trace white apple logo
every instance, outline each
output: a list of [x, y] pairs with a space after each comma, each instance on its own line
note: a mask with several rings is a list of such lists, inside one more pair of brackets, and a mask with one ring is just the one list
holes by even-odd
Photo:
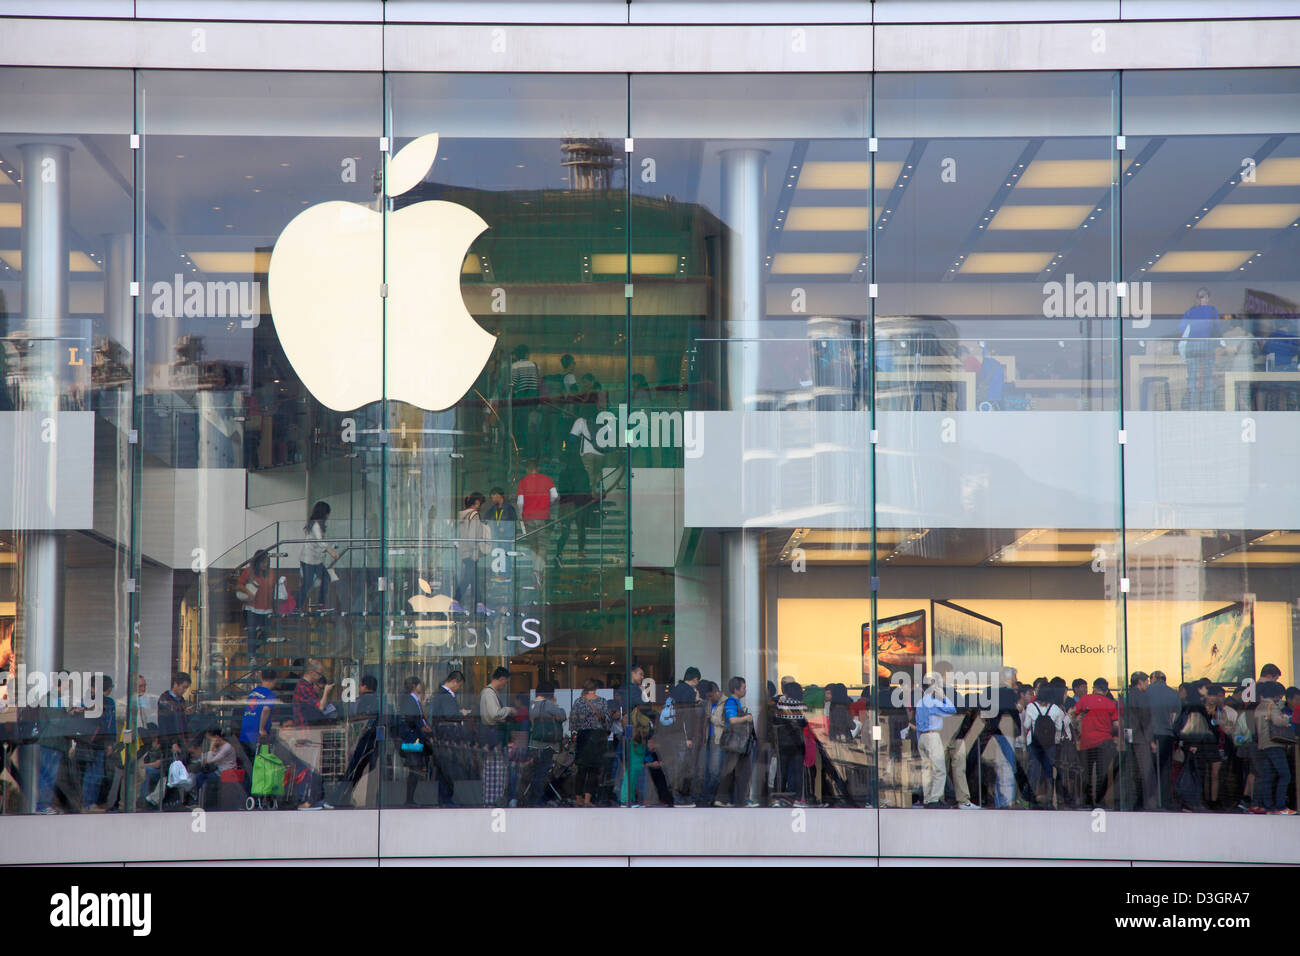
[[[461, 268], [470, 244], [488, 226], [475, 212], [445, 200], [420, 202], [389, 214], [386, 244], [383, 213], [349, 202], [333, 201], [306, 208], [284, 228], [274, 247], [268, 270], [268, 298], [276, 330], [291, 365], [309, 391], [325, 406], [342, 412], [382, 399], [387, 374], [387, 396], [430, 411], [453, 406], [469, 391], [495, 347], [496, 338], [480, 327], [466, 309], [460, 293]], [[438, 134], [429, 134], [412, 141], [387, 162], [386, 196], [399, 196], [421, 182], [437, 158]], [[388, 297], [380, 296], [386, 245]], [[385, 364], [385, 301], [387, 306], [387, 368]]]

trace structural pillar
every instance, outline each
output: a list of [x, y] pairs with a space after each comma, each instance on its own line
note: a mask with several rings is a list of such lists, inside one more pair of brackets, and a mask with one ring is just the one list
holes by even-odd
[[[733, 412], [753, 412], [758, 388], [760, 323], [763, 313], [763, 203], [767, 152], [753, 148], [737, 148], [722, 152], [721, 212], [727, 231], [723, 254], [726, 407]], [[722, 649], [723, 691], [732, 676], [742, 676], [747, 682], [746, 706], [761, 719], [766, 679], [762, 665], [762, 597], [761, 532], [740, 528], [721, 531]], [[745, 498], [742, 472], [740, 495]]]
[[[29, 353], [24, 357], [19, 402], [22, 411], [57, 419], [64, 382], [62, 327], [67, 316], [69, 257], [68, 231], [70, 148], [45, 142], [20, 145], [23, 175], [21, 236], [23, 307], [26, 330], [31, 336]], [[55, 530], [31, 528], [31, 510], [18, 506], [14, 524], [18, 539], [19, 602], [17, 620], [17, 649], [27, 673], [51, 674], [63, 669], [65, 534]], [[25, 746], [21, 754], [24, 811], [35, 812], [38, 800], [39, 744]], [[15, 489], [15, 502], [56, 495], [56, 442], [28, 443], [25, 450], [50, 457], [45, 472], [49, 477], [48, 488]]]

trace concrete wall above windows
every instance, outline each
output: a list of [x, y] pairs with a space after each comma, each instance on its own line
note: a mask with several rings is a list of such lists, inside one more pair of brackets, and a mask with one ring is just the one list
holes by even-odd
[[470, 22], [325, 22], [26, 18], [11, 15], [0, 32], [0, 62], [9, 65], [222, 69], [448, 71], [479, 72], [780, 72], [1107, 70], [1291, 66], [1300, 63], [1300, 22], [1293, 19], [1144, 21], [1110, 20], [986, 23], [823, 23], [811, 18], [796, 26], [761, 21], [681, 24], [659, 22], [546, 24], [513, 21], [507, 16]]
[[[593, 24], [598, 23], [900, 23], [1125, 20], [1250, 19], [1282, 17], [1295, 13], [1291, 0], [1252, 0], [1248, 3], [1225, 4], [1218, 0], [871, 0], [806, 0], [798, 4], [779, 0], [477, 0], [471, 4], [452, 0], [175, 0], [46, 0], [38, 5], [41, 17], [60, 17], [362, 22], [509, 23]], [[33, 0], [0, 0], [0, 16], [20, 16], [35, 13]]]

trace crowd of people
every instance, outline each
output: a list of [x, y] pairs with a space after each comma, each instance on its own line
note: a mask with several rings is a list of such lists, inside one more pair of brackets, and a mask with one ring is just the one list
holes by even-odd
[[[845, 684], [805, 687], [787, 675], [755, 701], [744, 678], [731, 677], [723, 687], [689, 666], [679, 681], [659, 685], [634, 665], [627, 683], [607, 688], [594, 677], [571, 691], [542, 680], [530, 693], [511, 693], [509, 669], [497, 666], [477, 694], [468, 694], [465, 672], [452, 668], [432, 690], [415, 674], [404, 679], [392, 706], [382, 707], [378, 677], [365, 675], [345, 702], [319, 662], [306, 659], [285, 672], [265, 667], [237, 715], [204, 711], [189, 701], [190, 677], [179, 672], [155, 699], [140, 677], [134, 701], [141, 727], [136, 735], [124, 734], [111, 679], [92, 683], [82, 701], [55, 699], [5, 737], [3, 769], [7, 813], [17, 806], [9, 797], [35, 785], [38, 813], [121, 811], [133, 791], [137, 809], [375, 806], [381, 780], [388, 789], [385, 804], [412, 806], [841, 806], [1165, 810], [1294, 814], [1300, 688], [1283, 686], [1279, 668], [1266, 664], [1257, 680], [1231, 690], [1205, 679], [1170, 686], [1163, 672], [1135, 672], [1118, 697], [1105, 680], [1041, 678], [1022, 684], [1014, 668], [1003, 668], [996, 693], [965, 694], [946, 663], [937, 662], [931, 685], [911, 699], [886, 682], [853, 698]], [[40, 748], [35, 780], [26, 780], [18, 753], [33, 742]], [[348, 740], [347, 758], [325, 765], [326, 734]]]
[[1300, 688], [1283, 686], [1277, 666], [1265, 665], [1258, 680], [1232, 691], [1207, 679], [1184, 682], [1174, 689], [1162, 671], [1134, 672], [1121, 699], [1115, 697], [1106, 678], [1076, 679], [1068, 686], [1060, 676], [1021, 684], [1014, 669], [1005, 667], [995, 700], [996, 714], [955, 707], [950, 665], [936, 664], [936, 683], [910, 708], [882, 708], [882, 718], [898, 731], [898, 751], [912, 735], [921, 761], [921, 803], [928, 807], [1112, 808], [1196, 812], [1211, 810], [1294, 815], [1296, 734], [1300, 726]]

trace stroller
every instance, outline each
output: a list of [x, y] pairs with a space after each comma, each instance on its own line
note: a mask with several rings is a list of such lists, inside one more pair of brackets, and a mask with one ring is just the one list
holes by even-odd
[[[539, 805], [574, 806], [575, 802], [571, 794], [573, 787], [572, 778], [576, 777], [575, 755], [567, 744], [565, 748], [554, 752], [554, 756], [545, 780], [540, 782], [535, 777], [535, 771], [538, 765], [537, 758], [532, 759], [534, 773], [529, 773], [529, 782], [520, 795], [520, 805]], [[540, 788], [541, 793], [535, 796], [536, 788]]]

